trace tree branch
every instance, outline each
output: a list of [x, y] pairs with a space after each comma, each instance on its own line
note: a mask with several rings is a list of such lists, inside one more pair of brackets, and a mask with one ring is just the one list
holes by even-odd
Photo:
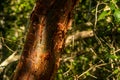
[[17, 55], [17, 51], [16, 51], [5, 60], [0, 64], [0, 74], [6, 66], [11, 63], [18, 60], [20, 56], [21, 55]]
[[77, 31], [71, 35], [67, 37], [65, 42], [65, 46], [67, 46], [74, 40], [86, 38], [95, 36], [94, 35], [94, 34], [92, 30], [88, 30], [90, 31], [80, 31], [82, 32], [78, 31]]

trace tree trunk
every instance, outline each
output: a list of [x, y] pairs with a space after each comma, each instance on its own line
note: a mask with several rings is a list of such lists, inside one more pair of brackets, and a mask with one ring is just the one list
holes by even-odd
[[65, 36], [65, 32], [66, 34], [68, 28], [71, 24], [72, 19], [71, 18], [71, 14], [72, 10], [76, 4], [78, 0], [37, 0], [36, 3], [36, 5], [31, 15], [30, 21], [30, 25], [29, 30], [24, 47], [23, 52], [20, 59], [18, 64], [16, 70], [13, 80], [54, 80], [54, 77], [59, 65], [59, 59], [61, 50], [63, 46]]

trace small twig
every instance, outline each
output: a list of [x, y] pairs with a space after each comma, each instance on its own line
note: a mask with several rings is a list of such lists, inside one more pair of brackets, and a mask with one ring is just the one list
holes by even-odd
[[64, 73], [62, 74], [64, 75], [68, 74], [71, 70], [71, 68], [70, 68]]
[[[110, 77], [116, 73], [114, 71], [105, 79], [109, 80]], [[120, 71], [120, 69], [118, 67], [119, 71]]]
[[97, 77], [91, 74], [90, 75], [90, 76], [96, 79], [97, 79]]
[[15, 52], [13, 50], [6, 45], [3, 37], [1, 37], [1, 39], [3, 43], [3, 44], [6, 48], [12, 52]]
[[[70, 65], [70, 66], [68, 70], [64, 73], [62, 74], [64, 75], [68, 74], [72, 69], [72, 65], [73, 67], [72, 62], [71, 60]], [[71, 55], [71, 57], [72, 57], [72, 56]]]
[[102, 47], [103, 47], [102, 43], [96, 34], [97, 22], [98, 17], [97, 12], [98, 14], [98, 8], [100, 4], [99, 0], [96, 6], [95, 13], [95, 18], [94, 27], [93, 31], [96, 39], [97, 39], [98, 43], [100, 43]]
[[119, 8], [116, 4], [114, 0], [112, 0], [113, 3], [118, 10]]
[[94, 66], [91, 67], [80, 75], [77, 77], [79, 78], [84, 75], [88, 72], [94, 68]]
[[96, 31], [97, 19], [97, 14], [98, 8], [100, 3], [98, 2], [96, 6], [95, 13], [95, 18], [94, 27], [94, 31]]
[[120, 51], [120, 49], [118, 49], [113, 53], [116, 53]]
[[84, 75], [88, 72], [94, 68], [96, 68], [107, 65], [106, 63], [102, 63], [104, 64], [94, 65], [84, 72], [80, 75], [77, 77], [79, 78]]
[[11, 48], [9, 48], [4, 42], [4, 45], [9, 51], [14, 52]]
[[68, 57], [66, 58], [61, 60], [64, 62], [68, 61], [74, 58], [75, 57]]
[[65, 73], [62, 74], [64, 75], [68, 74], [72, 69], [71, 66], [72, 68], [72, 64], [71, 62], [70, 67]]
[[90, 49], [93, 53], [96, 57], [97, 56], [96, 52], [91, 48]]

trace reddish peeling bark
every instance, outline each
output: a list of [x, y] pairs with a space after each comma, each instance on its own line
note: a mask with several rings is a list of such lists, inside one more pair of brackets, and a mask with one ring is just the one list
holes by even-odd
[[13, 80], [54, 80], [54, 77], [59, 65], [59, 62], [60, 52], [63, 46], [65, 35], [69, 26], [71, 25], [71, 12], [74, 7], [79, 0], [37, 0], [36, 3], [36, 5], [31, 15], [30, 22], [30, 28], [27, 36], [25, 46], [24, 44], [24, 49], [19, 62], [17, 66], [15, 74]]

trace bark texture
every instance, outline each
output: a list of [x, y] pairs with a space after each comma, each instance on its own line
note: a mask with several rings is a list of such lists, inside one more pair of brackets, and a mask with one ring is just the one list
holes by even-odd
[[54, 77], [59, 65], [59, 62], [60, 52], [62, 48], [64, 43], [65, 33], [66, 33], [69, 26], [71, 26], [72, 19], [71, 18], [71, 13], [78, 0], [37, 0], [36, 3], [36, 5], [31, 15], [29, 31], [27, 36], [25, 46], [24, 44], [24, 49], [18, 64], [16, 70], [13, 80], [54, 80]]

